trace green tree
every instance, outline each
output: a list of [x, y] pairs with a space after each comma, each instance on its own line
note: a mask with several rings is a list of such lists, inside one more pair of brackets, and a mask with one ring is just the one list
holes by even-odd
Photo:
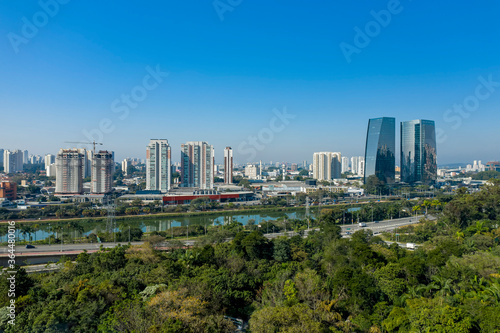
[[286, 262], [290, 260], [291, 258], [291, 247], [287, 237], [283, 236], [285, 237], [279, 237], [274, 240], [273, 255], [273, 257], [276, 261], [281, 262]]

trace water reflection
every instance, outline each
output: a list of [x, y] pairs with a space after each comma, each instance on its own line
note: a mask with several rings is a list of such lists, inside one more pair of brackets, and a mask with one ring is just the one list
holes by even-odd
[[[298, 209], [285, 212], [271, 212], [248, 214], [231, 214], [229, 213], [217, 215], [187, 216], [167, 218], [143, 217], [139, 217], [125, 221], [117, 219], [114, 226], [109, 225], [106, 221], [83, 220], [66, 222], [56, 222], [35, 224], [34, 222], [28, 223], [16, 222], [16, 239], [23, 240], [42, 240], [46, 239], [51, 235], [57, 238], [61, 231], [74, 237], [88, 236], [92, 233], [104, 232], [111, 229], [117, 231], [126, 230], [130, 227], [139, 227], [143, 232], [162, 231], [166, 231], [176, 227], [192, 225], [202, 225], [206, 226], [227, 225], [233, 222], [239, 222], [245, 225], [250, 221], [254, 224], [259, 224], [266, 221], [275, 221], [282, 218], [293, 219], [301, 219], [305, 218], [305, 209]], [[0, 226], [0, 242], [7, 242], [7, 226]]]

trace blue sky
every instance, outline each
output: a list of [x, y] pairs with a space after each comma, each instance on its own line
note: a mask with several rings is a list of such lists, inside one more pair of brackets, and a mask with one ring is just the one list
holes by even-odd
[[[173, 161], [179, 161], [181, 142], [203, 140], [215, 145], [217, 162], [222, 160], [224, 146], [233, 146], [236, 162], [244, 163], [253, 160], [298, 162], [311, 159], [314, 151], [340, 151], [344, 156], [363, 155], [368, 118], [393, 115], [399, 121], [422, 118], [435, 120], [439, 130], [438, 163], [500, 160], [500, 120], [500, 30], [498, 23], [499, 2], [413, 1], [318, 1], [312, 4], [296, 0], [255, 1], [243, 0], [193, 1], [127, 1], [119, 4], [90, 1], [61, 0], [56, 9], [54, 1], [0, 1], [0, 148], [27, 149], [34, 154], [55, 153], [59, 148], [72, 146], [64, 141], [87, 141], [90, 133], [105, 143], [104, 148], [116, 151], [116, 158], [145, 157], [145, 148], [150, 138], [167, 138], [172, 145]], [[138, 99], [125, 115], [121, 98], [133, 92]], [[348, 45], [358, 48], [348, 62], [339, 45]], [[146, 77], [157, 67], [163, 73], [158, 82]], [[282, 124], [274, 112], [286, 110], [291, 116]], [[469, 111], [453, 111], [453, 104], [470, 103]], [[356, 45], [356, 27], [368, 36]], [[376, 22], [373, 12], [384, 18], [383, 24]], [[144, 78], [150, 89], [144, 90]], [[475, 97], [479, 88], [481, 98]]]

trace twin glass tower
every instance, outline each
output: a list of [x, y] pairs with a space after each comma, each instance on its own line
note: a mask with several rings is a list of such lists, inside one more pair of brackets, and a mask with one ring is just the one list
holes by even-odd
[[[434, 121], [426, 120], [413, 120], [409, 121], [401, 122], [400, 128], [401, 132], [401, 172], [400, 176], [401, 182], [412, 184], [416, 183], [429, 184], [434, 183], [437, 177], [436, 141], [435, 136], [435, 126]], [[378, 118], [370, 119], [368, 125], [365, 150], [365, 171], [364, 178], [365, 184], [369, 176], [374, 175], [387, 184], [391, 184], [395, 182], [395, 157], [396, 153], [395, 146], [395, 118], [389, 117]]]

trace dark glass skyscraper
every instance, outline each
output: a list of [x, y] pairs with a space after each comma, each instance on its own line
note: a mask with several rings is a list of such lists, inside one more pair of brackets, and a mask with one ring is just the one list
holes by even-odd
[[389, 117], [378, 118], [370, 119], [368, 125], [365, 150], [365, 171], [364, 176], [365, 184], [369, 176], [375, 175], [382, 181], [389, 184], [394, 183], [395, 175], [395, 118]]
[[434, 183], [437, 177], [436, 139], [435, 130], [435, 125], [434, 121], [428, 120], [413, 120], [411, 121], [401, 122], [401, 181], [407, 183], [413, 183], [420, 182], [424, 184], [429, 184]]

